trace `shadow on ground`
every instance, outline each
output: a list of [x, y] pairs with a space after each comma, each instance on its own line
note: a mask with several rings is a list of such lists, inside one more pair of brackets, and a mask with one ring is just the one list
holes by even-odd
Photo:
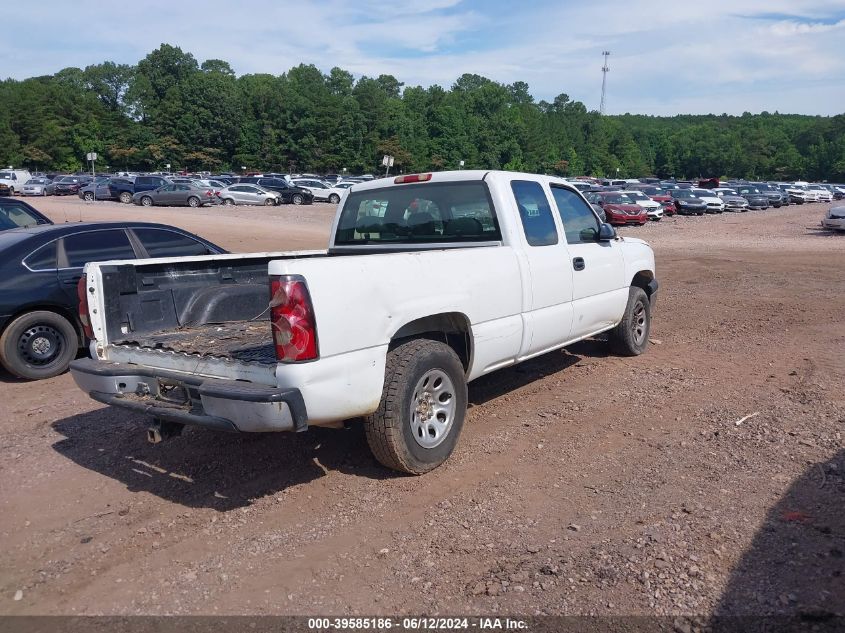
[[845, 451], [841, 451], [828, 461], [811, 465], [769, 512], [763, 525], [731, 575], [729, 582], [714, 612], [713, 633], [748, 631], [845, 631]]
[[[338, 471], [356, 476], [383, 479], [402, 476], [377, 464], [369, 450], [360, 420], [350, 422], [345, 429], [312, 428], [304, 433], [228, 434], [186, 427], [182, 435], [158, 444], [149, 444], [145, 433], [147, 417], [107, 406], [94, 411], [65, 418], [53, 423], [53, 428], [64, 437], [52, 446], [57, 452], [83, 467], [120, 481], [131, 491], [145, 491], [172, 502], [191, 507], [208, 507], [224, 511], [247, 505], [254, 499], [320, 478], [330, 471]], [[579, 360], [579, 356], [560, 350], [475, 381], [470, 387], [469, 400], [476, 406], [550, 374], [566, 369]], [[603, 345], [597, 341], [578, 344], [585, 354], [603, 354]]]

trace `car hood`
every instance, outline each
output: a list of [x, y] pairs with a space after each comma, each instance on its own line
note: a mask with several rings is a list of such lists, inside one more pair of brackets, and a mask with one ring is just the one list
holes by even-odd
[[701, 205], [706, 204], [702, 199], [695, 197], [690, 198], [676, 198], [677, 201], [682, 204], [686, 204]]
[[827, 217], [833, 219], [845, 219], [845, 206], [841, 206], [839, 207], [832, 207], [828, 212]]

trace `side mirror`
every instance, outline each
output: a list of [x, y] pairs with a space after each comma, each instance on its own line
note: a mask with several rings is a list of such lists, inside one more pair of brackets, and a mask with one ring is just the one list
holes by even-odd
[[599, 228], [598, 241], [611, 241], [617, 237], [617, 233], [614, 227], [606, 223], [602, 223]]

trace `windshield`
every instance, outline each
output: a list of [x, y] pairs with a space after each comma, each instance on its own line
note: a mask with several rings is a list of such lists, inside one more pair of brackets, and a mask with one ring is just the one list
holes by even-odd
[[350, 193], [341, 212], [335, 241], [335, 245], [402, 244], [501, 241], [501, 235], [493, 206], [490, 200], [486, 183], [479, 181], [428, 183], [382, 188]]
[[50, 181], [44, 178], [33, 178], [26, 182], [27, 185], [39, 185], [46, 184]]
[[709, 190], [697, 189], [693, 189], [692, 192], [694, 196], [699, 197], [714, 197], [713, 192]]
[[602, 196], [602, 198], [606, 203], [615, 204], [630, 204], [634, 202], [625, 194], [610, 194]]
[[649, 197], [642, 193], [637, 191], [634, 191], [624, 194], [628, 197], [633, 200], [649, 200]]
[[692, 191], [687, 189], [676, 189], [671, 192], [673, 197], [678, 198], [694, 198]]
[[736, 191], [731, 189], [721, 189], [720, 192], [723, 195], [732, 196], [736, 196], [738, 195]]
[[642, 191], [649, 196], [663, 195], [664, 191], [657, 187], [647, 187], [649, 188], [644, 188]]
[[745, 194], [758, 194], [761, 192], [754, 188], [744, 188], [740, 190], [740, 193]]
[[16, 203], [4, 204], [0, 203], [0, 230], [10, 229], [24, 227], [28, 227], [47, 223], [42, 219], [37, 217], [24, 207]]

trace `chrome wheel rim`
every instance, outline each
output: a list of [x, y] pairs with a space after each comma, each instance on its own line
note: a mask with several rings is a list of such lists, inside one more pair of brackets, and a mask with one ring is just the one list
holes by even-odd
[[191, 197], [188, 201], [189, 206], [191, 207], [195, 207], [199, 206], [199, 202], [198, 199]]
[[431, 369], [420, 378], [413, 392], [410, 408], [410, 420], [411, 432], [417, 444], [426, 449], [431, 449], [441, 444], [449, 434], [454, 420], [457, 406], [456, 401], [455, 389], [452, 381], [446, 373], [439, 369]]
[[647, 329], [646, 322], [646, 311], [644, 303], [642, 301], [638, 301], [634, 308], [632, 322], [632, 332], [635, 342], [638, 346], [643, 344], [646, 334]]
[[142, 198], [141, 202], [143, 206], [152, 206], [152, 202], [151, 198], [147, 197], [143, 197], [145, 198]]
[[303, 199], [301, 196], [297, 195], [293, 197], [293, 202], [298, 205], [302, 204], [303, 200]]
[[29, 365], [38, 366], [46, 366], [53, 362], [61, 353], [64, 347], [64, 337], [59, 331], [48, 325], [38, 324], [29, 328], [21, 334], [18, 343], [18, 350], [21, 359]]

